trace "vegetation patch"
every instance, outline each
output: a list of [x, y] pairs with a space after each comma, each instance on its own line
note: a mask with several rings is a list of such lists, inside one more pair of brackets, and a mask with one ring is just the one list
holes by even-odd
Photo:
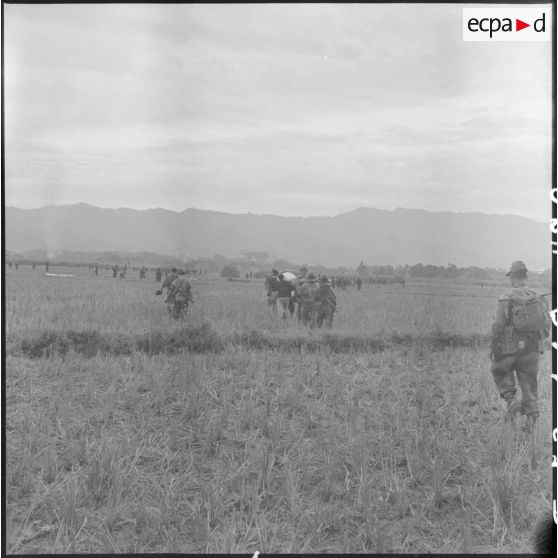
[[91, 358], [100, 354], [113, 356], [126, 355], [138, 351], [149, 354], [173, 354], [183, 351], [195, 353], [222, 352], [227, 345], [240, 346], [247, 349], [262, 350], [319, 352], [323, 351], [337, 353], [379, 352], [392, 347], [407, 348], [417, 346], [438, 350], [454, 347], [481, 347], [487, 344], [488, 338], [482, 335], [450, 335], [438, 334], [417, 336], [396, 334], [377, 337], [336, 333], [325, 333], [318, 337], [308, 335], [282, 336], [266, 334], [253, 330], [246, 333], [235, 333], [223, 338], [208, 322], [200, 325], [187, 326], [168, 330], [161, 329], [129, 335], [114, 332], [104, 333], [97, 330], [69, 331], [48, 330], [29, 335], [21, 339], [12, 339], [10, 352], [32, 358], [48, 358], [55, 355], [66, 355], [71, 351], [84, 357]]
[[208, 323], [197, 326], [190, 326], [169, 330], [157, 330], [131, 335], [114, 332], [103, 333], [97, 330], [72, 331], [48, 330], [28, 335], [22, 339], [12, 338], [10, 353], [15, 354], [21, 354], [29, 358], [47, 358], [57, 355], [67, 355], [70, 351], [85, 357], [93, 357], [100, 354], [115, 356], [132, 354], [135, 350], [150, 354], [172, 354], [182, 351], [197, 353], [210, 352], [219, 352], [224, 348], [224, 344], [217, 332]]

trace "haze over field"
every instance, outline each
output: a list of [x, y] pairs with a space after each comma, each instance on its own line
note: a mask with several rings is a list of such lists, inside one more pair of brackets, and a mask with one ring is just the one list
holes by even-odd
[[235, 258], [246, 252], [267, 251], [271, 257], [328, 266], [356, 266], [362, 260], [370, 264], [412, 264], [420, 262], [441, 265], [476, 266], [506, 269], [510, 262], [521, 257], [531, 269], [550, 268], [550, 235], [547, 224], [512, 215], [487, 215], [476, 213], [429, 212], [421, 210], [399, 209], [392, 211], [362, 208], [332, 217], [283, 217], [271, 215], [236, 214], [190, 209], [179, 213], [162, 209], [140, 210], [124, 209], [103, 209], [83, 204], [68, 206], [53, 206], [30, 210], [6, 207], [6, 249], [17, 252], [44, 248], [53, 257], [58, 250], [152, 252], [183, 257], [210, 257], [216, 254]]

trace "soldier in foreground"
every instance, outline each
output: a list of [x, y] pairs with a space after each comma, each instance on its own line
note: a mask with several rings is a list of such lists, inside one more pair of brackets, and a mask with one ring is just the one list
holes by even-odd
[[319, 282], [319, 286], [314, 295], [314, 305], [315, 319], [317, 327], [321, 327], [325, 324], [326, 328], [331, 328], [334, 315], [336, 308], [336, 296], [326, 276], [321, 276]]
[[[543, 351], [543, 341], [550, 333], [549, 317], [544, 299], [535, 291], [526, 285], [527, 277], [527, 268], [522, 261], [514, 261], [507, 275], [510, 279], [512, 288], [499, 297], [491, 333], [491, 358], [493, 363], [491, 369], [494, 380], [501, 396], [507, 403], [506, 420], [513, 422], [517, 413], [528, 416], [524, 428], [528, 432], [532, 431], [539, 414], [538, 404], [537, 381], [539, 358]], [[521, 402], [516, 396], [516, 375], [521, 392]]]
[[191, 286], [188, 280], [186, 279], [184, 270], [180, 270], [177, 277], [170, 286], [168, 298], [173, 301], [171, 315], [176, 320], [183, 318], [188, 308], [189, 303], [194, 302], [191, 291]]

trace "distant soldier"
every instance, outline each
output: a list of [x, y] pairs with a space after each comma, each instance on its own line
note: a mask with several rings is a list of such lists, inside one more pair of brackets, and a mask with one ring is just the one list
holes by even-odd
[[161, 289], [167, 288], [169, 291], [173, 282], [177, 279], [178, 275], [177, 268], [173, 267], [170, 273], [167, 274], [163, 283]]
[[314, 306], [314, 294], [318, 287], [316, 283], [314, 274], [310, 273], [305, 279], [304, 283], [297, 289], [297, 299], [300, 306], [300, 321], [304, 326], [309, 325], [313, 328], [314, 322], [313, 316]]
[[156, 271], [156, 282], [161, 282], [162, 278], [162, 273], [161, 268], [157, 268]]
[[278, 294], [278, 285], [279, 281], [278, 277], [279, 273], [276, 269], [272, 269], [271, 275], [266, 278], [265, 285], [267, 296], [268, 301], [268, 305], [271, 306], [273, 311], [276, 311], [277, 300]]
[[177, 277], [170, 286], [168, 298], [173, 301], [171, 316], [177, 320], [184, 317], [190, 302], [194, 303], [191, 291], [191, 286], [188, 280], [186, 279], [184, 270], [180, 270]]
[[[532, 431], [539, 415], [537, 385], [538, 366], [540, 355], [543, 351], [543, 340], [550, 334], [550, 324], [545, 301], [536, 291], [526, 285], [527, 277], [527, 268], [522, 261], [514, 261], [507, 275], [510, 279], [512, 288], [499, 297], [494, 320], [491, 331], [491, 346], [492, 374], [500, 395], [507, 403], [506, 419], [513, 422], [518, 412], [528, 417], [524, 428], [528, 433]], [[515, 372], [522, 396], [521, 403], [516, 397], [516, 379]]]
[[126, 268], [125, 268], [120, 272], [119, 277], [122, 279], [124, 279], [126, 274]]
[[98, 263], [96, 263], [94, 269], [96, 277], [97, 275], [98, 277], [98, 271], [99, 267]]
[[173, 283], [178, 277], [177, 267], [173, 267], [170, 273], [167, 274], [162, 284], [161, 289], [161, 293], [164, 288], [167, 288], [167, 296], [165, 300], [170, 314], [172, 312], [174, 301], [171, 295], [171, 287]]
[[357, 290], [361, 290], [362, 284], [362, 279], [361, 277], [357, 277], [356, 280], [356, 284]]
[[[302, 303], [300, 298], [299, 293], [306, 280], [308, 272], [308, 268], [304, 265], [300, 267], [299, 273], [294, 283], [295, 292], [292, 298], [293, 304], [296, 303], [296, 307], [297, 319], [300, 324], [301, 320], [301, 313]], [[294, 314], [294, 304], [290, 314]]]
[[145, 279], [146, 275], [147, 268], [143, 267], [140, 269], [140, 279]]
[[34, 262], [32, 265], [32, 269], [36, 269], [36, 265]]
[[46, 261], [45, 264], [45, 270], [47, 274], [49, 271], [49, 261]]
[[289, 309], [289, 305], [293, 294], [293, 286], [291, 282], [285, 279], [283, 273], [278, 275], [278, 280], [277, 303], [279, 308], [282, 312], [282, 318], [287, 320], [287, 313]]
[[9, 261], [8, 263], [9, 269], [11, 269], [13, 264], [12, 261]]
[[113, 277], [114, 278], [118, 277], [117, 276], [118, 270], [118, 265], [113, 265], [112, 269]]
[[19, 267], [19, 263], [17, 261], [15, 264], [15, 270], [17, 271]]
[[319, 282], [319, 287], [314, 293], [314, 309], [316, 325], [320, 328], [325, 323], [326, 327], [331, 328], [334, 314], [336, 310], [336, 296], [331, 287], [326, 276], [321, 276]]

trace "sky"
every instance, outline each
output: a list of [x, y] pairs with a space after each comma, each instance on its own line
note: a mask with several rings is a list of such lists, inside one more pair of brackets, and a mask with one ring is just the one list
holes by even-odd
[[22, 5], [4, 4], [5, 107], [5, 204], [27, 208], [84, 202], [102, 207], [163, 208], [180, 211], [191, 207], [229, 212], [304, 216], [340, 214], [363, 206], [392, 210], [398, 207], [457, 212], [510, 213], [546, 222], [550, 218], [552, 85], [551, 42], [462, 42], [462, 5], [440, 4], [160, 5]]

